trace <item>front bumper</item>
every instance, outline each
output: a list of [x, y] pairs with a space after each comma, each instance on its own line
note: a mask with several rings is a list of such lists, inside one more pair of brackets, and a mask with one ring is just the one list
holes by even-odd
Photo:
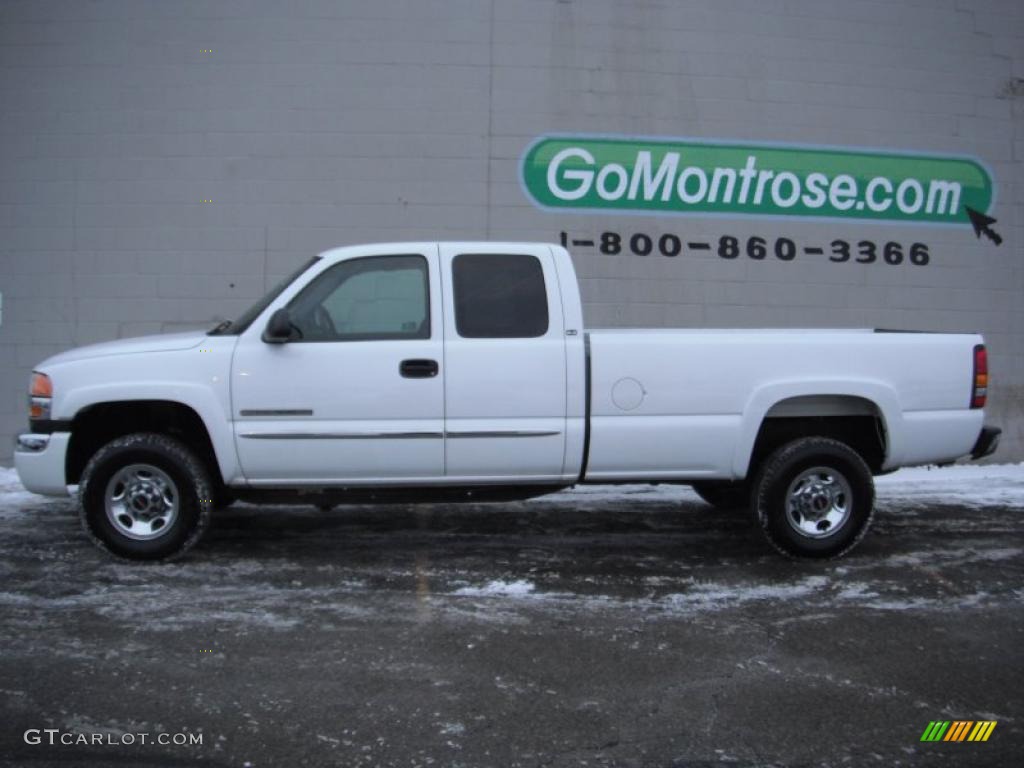
[[1002, 429], [995, 427], [983, 427], [975, 444], [970, 454], [972, 459], [976, 460], [992, 454], [997, 448]]
[[65, 465], [66, 454], [71, 435], [67, 432], [55, 432], [51, 434], [29, 433], [21, 434], [15, 440], [14, 463], [21, 483], [28, 490], [34, 493], [53, 496], [68, 496], [68, 490], [66, 482]]

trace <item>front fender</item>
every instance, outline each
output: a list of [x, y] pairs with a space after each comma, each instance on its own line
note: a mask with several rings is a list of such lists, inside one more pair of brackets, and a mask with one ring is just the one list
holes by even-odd
[[141, 382], [111, 382], [81, 387], [67, 393], [61, 403], [61, 411], [72, 417], [90, 407], [104, 403], [146, 401], [166, 401], [180, 404], [190, 408], [197, 414], [207, 430], [222, 477], [227, 484], [241, 475], [227, 412], [214, 391], [208, 387], [200, 384], [186, 383], [165, 384]]
[[40, 367], [52, 378], [54, 394], [52, 419], [70, 420], [87, 408], [98, 404], [150, 400], [168, 401], [190, 407], [199, 417], [207, 430], [224, 482], [230, 482], [241, 475], [231, 430], [230, 383], [231, 360], [237, 337], [214, 336], [205, 338], [200, 345], [188, 349], [168, 350], [164, 349], [126, 354], [61, 361], [59, 357], [46, 362]]

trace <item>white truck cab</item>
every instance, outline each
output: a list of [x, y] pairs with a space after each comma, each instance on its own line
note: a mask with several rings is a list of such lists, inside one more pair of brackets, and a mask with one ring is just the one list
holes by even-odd
[[21, 481], [32, 492], [62, 495], [77, 484], [83, 521], [97, 543], [123, 558], [160, 559], [182, 554], [199, 539], [214, 509], [233, 500], [306, 502], [325, 506], [346, 501], [497, 500], [533, 496], [585, 482], [662, 482], [690, 484], [714, 506], [750, 505], [770, 542], [786, 554], [819, 557], [847, 552], [867, 530], [873, 510], [873, 476], [909, 464], [950, 462], [964, 455], [979, 457], [994, 451], [1000, 430], [983, 426], [988, 370], [983, 340], [975, 334], [932, 334], [845, 330], [586, 330], [572, 259], [563, 247], [541, 243], [381, 243], [330, 250], [306, 263], [239, 318], [209, 331], [116, 341], [71, 350], [40, 363], [31, 380], [30, 432], [18, 437], [15, 459]]

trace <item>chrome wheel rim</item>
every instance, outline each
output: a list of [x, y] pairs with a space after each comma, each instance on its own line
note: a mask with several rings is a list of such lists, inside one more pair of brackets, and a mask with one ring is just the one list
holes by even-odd
[[853, 506], [852, 491], [849, 483], [844, 476], [833, 468], [813, 467], [802, 472], [791, 482], [786, 495], [786, 519], [792, 529], [804, 537], [818, 539], [833, 535], [849, 520]]
[[180, 503], [178, 490], [175, 484], [165, 472], [154, 466], [146, 464], [131, 464], [117, 471], [110, 479], [105, 490], [104, 500], [107, 519], [117, 532], [131, 539], [141, 541], [154, 539], [164, 534], [172, 526], [178, 515]]

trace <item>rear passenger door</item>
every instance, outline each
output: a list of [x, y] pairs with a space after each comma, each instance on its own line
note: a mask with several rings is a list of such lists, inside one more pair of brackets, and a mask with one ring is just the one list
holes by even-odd
[[445, 417], [445, 472], [447, 480], [530, 482], [547, 482], [559, 479], [565, 462], [566, 398], [566, 355], [565, 330], [553, 257], [546, 246], [442, 245], [440, 251], [445, 309], [444, 357]]

